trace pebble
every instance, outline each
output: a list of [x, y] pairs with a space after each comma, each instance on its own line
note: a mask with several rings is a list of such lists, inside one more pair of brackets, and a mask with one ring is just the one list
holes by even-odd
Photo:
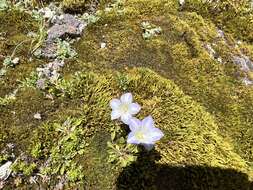
[[34, 118], [38, 120], [41, 120], [42, 118], [40, 113], [36, 113], [35, 115], [34, 113]]
[[106, 48], [106, 46], [107, 44], [103, 42], [100, 44], [100, 48], [102, 49]]

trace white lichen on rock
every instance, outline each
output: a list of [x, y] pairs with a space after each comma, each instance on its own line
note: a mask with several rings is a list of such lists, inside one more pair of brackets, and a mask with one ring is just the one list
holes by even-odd
[[2, 180], [3, 181], [7, 179], [11, 173], [11, 167], [12, 163], [13, 162], [9, 161], [7, 162], [0, 167], [0, 182]]

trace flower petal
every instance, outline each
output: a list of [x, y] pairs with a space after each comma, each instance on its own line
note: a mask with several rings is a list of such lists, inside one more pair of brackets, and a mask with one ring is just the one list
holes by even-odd
[[139, 144], [140, 143], [135, 137], [135, 136], [134, 132], [130, 132], [128, 135], [127, 142], [129, 144]]
[[121, 112], [120, 111], [116, 109], [117, 110], [113, 110], [111, 113], [111, 120], [114, 120], [120, 118], [121, 114]]
[[154, 146], [154, 144], [143, 144], [143, 145], [147, 151], [150, 151]]
[[152, 117], [150, 116], [146, 117], [142, 120], [142, 126], [143, 126], [147, 129], [154, 128], [154, 122]]
[[121, 106], [121, 101], [118, 99], [112, 99], [110, 102], [110, 106], [112, 109], [116, 109], [119, 108], [120, 104]]
[[126, 124], [129, 124], [130, 120], [132, 117], [130, 114], [126, 113], [122, 115], [121, 116], [121, 121]]
[[132, 94], [130, 93], [126, 93], [122, 95], [120, 99], [122, 103], [127, 103], [128, 104], [132, 103], [133, 99]]
[[129, 127], [131, 131], [135, 131], [139, 129], [141, 125], [141, 121], [136, 118], [131, 118], [129, 121]]
[[129, 105], [129, 113], [133, 115], [137, 114], [141, 109], [141, 106], [140, 105], [136, 103], [133, 103]]
[[154, 128], [150, 130], [150, 134], [151, 132], [150, 136], [150, 140], [154, 142], [155, 142], [161, 139], [164, 135], [164, 134], [161, 130], [157, 128]]

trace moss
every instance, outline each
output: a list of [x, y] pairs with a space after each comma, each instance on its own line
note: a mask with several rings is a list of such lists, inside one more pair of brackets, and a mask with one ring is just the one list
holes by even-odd
[[217, 26], [223, 29], [228, 32], [230, 32], [237, 38], [245, 40], [252, 41], [252, 32], [251, 30], [252, 26], [252, 22], [253, 16], [249, 1], [246, 0], [232, 1], [214, 2], [216, 1], [210, 2], [205, 2], [198, 0], [194, 0], [196, 1], [186, 1], [186, 6], [185, 4], [184, 10], [190, 11], [194, 11], [198, 13], [204, 17], [211, 19]]
[[[235, 41], [229, 32], [233, 35], [233, 31], [228, 31], [225, 35], [227, 42], [218, 38], [217, 28], [212, 21], [197, 13], [191, 12], [176, 13], [177, 6], [174, 1], [174, 7], [167, 6], [167, 10], [171, 10], [168, 15], [158, 8], [165, 3], [161, 2], [151, 2], [157, 5], [152, 7], [156, 10], [150, 14], [146, 11], [144, 15], [138, 12], [138, 7], [142, 2], [144, 7], [153, 6], [142, 1], [131, 4], [132, 1], [125, 4], [125, 15], [120, 17], [124, 22], [119, 22], [116, 17], [117, 13], [111, 13], [106, 16], [98, 23], [88, 29], [85, 39], [77, 45], [80, 60], [87, 62], [93, 63], [93, 68], [99, 69], [102, 67], [120, 69], [135, 66], [142, 66], [151, 68], [166, 77], [172, 80], [185, 91], [184, 92], [206, 107], [208, 111], [214, 115], [222, 135], [234, 142], [235, 147], [240, 154], [251, 162], [252, 159], [245, 155], [252, 154], [248, 146], [244, 147], [251, 138], [238, 138], [240, 133], [247, 133], [250, 124], [250, 108], [245, 104], [245, 109], [241, 109], [241, 102], [246, 102], [250, 92], [250, 88], [243, 87], [240, 83], [236, 75], [238, 69], [231, 63], [231, 53], [238, 53], [237, 49], [230, 47]], [[163, 32], [161, 36], [148, 42], [144, 42], [141, 36], [142, 32], [140, 28], [140, 23], [144, 20], [148, 20], [162, 28]], [[210, 57], [204, 47], [205, 43], [217, 43], [214, 48], [222, 58], [225, 64], [221, 65]], [[109, 44], [105, 50], [99, 50], [99, 44], [101, 41], [105, 41]], [[242, 92], [245, 98], [235, 95]], [[103, 26], [109, 22], [110, 27]], [[247, 152], [242, 153], [241, 147]], [[160, 17], [154, 18], [157, 13]], [[232, 115], [230, 111], [225, 111], [232, 109]], [[127, 87], [121, 86], [124, 90]], [[241, 119], [242, 114], [244, 115]]]
[[[66, 173], [69, 185], [77, 187], [82, 184], [83, 177], [86, 176], [86, 185], [97, 187], [100, 186], [110, 190], [114, 185], [112, 181], [122, 169], [113, 170], [107, 160], [106, 144], [110, 129], [116, 124], [110, 120], [110, 112], [108, 104], [111, 99], [121, 93], [118, 89], [122, 85], [114, 71], [107, 72], [102, 75], [101, 73], [87, 72], [69, 77], [67, 81], [58, 85], [64, 85], [64, 94], [67, 95], [65, 100], [72, 99], [81, 99], [82, 104], [76, 104], [74, 109], [80, 109], [78, 119], [70, 119], [66, 118], [68, 112], [72, 112], [70, 108], [64, 110], [65, 114], [55, 113], [57, 117], [52, 121], [32, 130], [33, 137], [30, 141], [31, 153], [26, 154], [37, 157], [32, 161], [39, 167], [43, 168], [40, 172], [45, 175], [51, 176], [55, 181], [51, 185], [58, 183], [53, 174], [62, 175]], [[170, 80], [166, 79], [151, 71], [146, 69], [129, 70], [127, 74], [121, 74], [127, 81], [126, 90], [133, 92], [135, 98], [143, 107], [140, 117], [141, 118], [150, 113], [155, 119], [157, 126], [163, 130], [166, 136], [156, 147], [161, 156], [160, 163], [179, 165], [185, 164], [190, 165], [196, 164], [213, 166], [225, 168], [233, 168], [247, 173], [249, 169], [245, 161], [233, 151], [231, 144], [220, 136], [218, 132], [218, 127], [213, 117], [201, 106], [190, 97], [184, 94], [176, 84]], [[22, 163], [18, 171], [31, 175], [32, 170], [24, 169]], [[173, 141], [175, 145], [168, 147], [167, 141]], [[103, 171], [108, 172], [105, 178]]]
[[37, 24], [27, 13], [18, 11], [19, 10], [11, 10], [7, 12], [0, 12], [0, 15], [2, 19], [0, 21], [0, 30], [8, 33], [8, 39], [10, 35], [17, 34], [28, 33], [29, 31], [36, 30], [37, 26]]
[[174, 1], [158, 0], [149, 1], [145, 0], [132, 0], [130, 1], [126, 1], [126, 3], [124, 4], [126, 16], [129, 16], [133, 18], [147, 16], [151, 15], [153, 16], [162, 15], [168, 13], [175, 13], [177, 10], [179, 6], [178, 2], [173, 0]]
[[[187, 164], [192, 165], [196, 164], [213, 166], [225, 168], [233, 168], [245, 172], [249, 171], [247, 164], [240, 156], [233, 152], [233, 147], [229, 142], [224, 140], [218, 133], [218, 126], [213, 118], [204, 108], [187, 96], [171, 81], [161, 77], [155, 73], [145, 69], [140, 69], [136, 70], [130, 70], [127, 76], [129, 83], [127, 90], [133, 92], [137, 101], [144, 107], [140, 118], [150, 113], [154, 117], [158, 127], [165, 131], [166, 137], [158, 144], [156, 149], [159, 151], [162, 157], [160, 163], [174, 164], [178, 165], [183, 164]], [[89, 143], [87, 133], [91, 135], [91, 137], [98, 138], [105, 143], [105, 141], [95, 135], [95, 131], [108, 130], [113, 124], [109, 118], [108, 102], [113, 96], [108, 94], [103, 96], [96, 94], [98, 93], [105, 94], [110, 92], [108, 91], [117, 93], [118, 84], [118, 79], [109, 73], [104, 76], [98, 75], [94, 73], [86, 73], [69, 80], [70, 84], [65, 92], [70, 94], [71, 97], [77, 97], [82, 98], [83, 102], [81, 107], [85, 110], [93, 105], [95, 110], [90, 109], [83, 113], [84, 119], [80, 129], [73, 129], [79, 134], [83, 134], [78, 130], [86, 131], [85, 138], [76, 138], [78, 139], [87, 139]], [[97, 144], [90, 143], [88, 148], [83, 150], [87, 155], [83, 158], [77, 156], [79, 162], [90, 168], [100, 168], [97, 172], [100, 173], [101, 168], [96, 164], [105, 164], [95, 161], [86, 163], [86, 159], [93, 154], [89, 149], [96, 150]], [[54, 141], [44, 137], [40, 140], [43, 144], [48, 142], [43, 142], [45, 138], [52, 142], [49, 147], [44, 147], [45, 151], [50, 149], [54, 152], [48, 153], [52, 163], [63, 160], [56, 158], [54, 153], [58, 146], [53, 143], [54, 142], [63, 142], [60, 134]], [[78, 155], [78, 149], [72, 147], [69, 152], [61, 151], [61, 157], [68, 158], [68, 155]], [[86, 177], [90, 180], [95, 180], [98, 178], [90, 174]], [[62, 151], [71, 141], [67, 141], [61, 145]], [[166, 142], [173, 141], [175, 146], [168, 147]], [[99, 160], [103, 157], [104, 150], [97, 155]], [[102, 124], [100, 129], [96, 127], [98, 121]], [[56, 127], [53, 132], [47, 134], [52, 135], [57, 131]], [[52, 168], [62, 166], [57, 164]], [[94, 183], [94, 181], [88, 181], [88, 183]], [[48, 154], [44, 151], [43, 156]], [[101, 119], [106, 120], [104, 123]]]
[[95, 133], [90, 141], [90, 145], [87, 148], [85, 153], [84, 158], [79, 158], [79, 159], [84, 167], [85, 168], [83, 172], [85, 176], [86, 182], [86, 186], [91, 188], [92, 189], [111, 189], [115, 188], [115, 183], [117, 176], [117, 171], [112, 164], [108, 162], [107, 145], [107, 141], [111, 140], [110, 139], [110, 135], [107, 131], [103, 130], [100, 130], [102, 131]]
[[20, 173], [20, 172], [25, 175], [27, 176], [31, 175], [36, 168], [36, 164], [34, 163], [29, 164], [23, 161], [19, 161], [15, 162], [12, 166], [12, 170], [15, 172]]
[[[12, 56], [13, 52], [17, 45], [21, 43], [17, 48], [13, 56], [15, 57], [19, 57], [20, 59], [19, 65], [18, 65], [13, 68], [8, 68], [5, 76], [1, 77], [0, 84], [0, 97], [2, 98], [11, 93], [18, 88], [18, 80], [22, 80], [22, 78], [30, 74], [30, 72], [39, 64], [38, 60], [33, 60], [32, 64], [30, 63], [29, 58], [29, 53], [30, 46], [32, 39], [27, 36], [27, 33], [31, 31], [36, 31], [38, 28], [38, 23], [31, 18], [28, 14], [15, 10], [11, 10], [5, 13], [0, 11], [0, 17], [2, 18], [0, 21], [0, 31], [3, 31], [5, 38], [1, 42], [2, 45], [0, 47], [1, 55], [3, 59], [8, 56]], [[3, 67], [2, 61], [0, 67], [0, 68], [4, 68]]]
[[95, 2], [97, 1], [89, 0], [63, 0], [62, 3], [63, 9], [68, 12], [81, 13], [85, 11], [85, 10], [87, 11], [90, 7], [93, 1], [96, 4]]
[[[227, 29], [224, 38], [218, 37], [217, 26], [227, 26], [231, 23], [224, 20], [215, 20], [219, 15], [210, 15], [211, 7], [207, 6], [208, 12], [196, 1], [191, 4], [187, 1], [184, 9], [180, 10], [178, 1], [149, 0], [131, 0], [118, 3], [113, 2], [107, 7], [113, 7], [112, 11], [103, 11], [99, 14], [100, 18], [96, 23], [89, 26], [81, 40], [74, 45], [79, 56], [75, 60], [67, 61], [63, 71], [64, 79], [58, 81], [57, 85], [50, 87], [50, 91], [41, 91], [26, 87], [19, 92], [15, 101], [1, 108], [0, 117], [0, 148], [6, 147], [8, 143], [13, 143], [17, 147], [14, 152], [16, 157], [25, 154], [29, 159], [28, 164], [35, 163], [39, 171], [51, 179], [46, 185], [40, 178], [38, 183], [50, 189], [65, 180], [65, 189], [87, 187], [93, 189], [114, 189], [119, 175], [124, 169], [108, 162], [107, 141], [110, 141], [111, 128], [119, 127], [124, 128], [120, 123], [111, 121], [110, 116], [109, 101], [125, 92], [132, 92], [136, 101], [142, 105], [142, 110], [138, 117], [142, 118], [151, 114], [154, 118], [157, 126], [164, 131], [165, 136], [157, 145], [155, 149], [161, 157], [156, 163], [162, 165], [173, 167], [195, 166], [231, 169], [245, 173], [246, 178], [253, 179], [252, 166], [252, 109], [253, 95], [251, 87], [245, 87], [237, 76], [238, 68], [231, 62], [231, 55], [243, 51], [249, 56], [253, 55], [252, 48], [246, 35], [238, 33], [244, 26]], [[26, 61], [28, 57], [22, 48], [19, 54], [24, 56], [24, 60], [15, 74], [12, 69], [7, 78], [2, 84], [0, 92], [2, 98], [17, 85], [16, 80], [27, 77], [40, 62], [36, 60], [33, 66]], [[147, 21], [162, 29], [162, 33], [149, 40], [145, 40], [141, 37], [143, 32], [141, 25], [142, 21]], [[12, 50], [7, 47], [12, 46], [22, 40], [26, 33], [19, 35], [6, 29], [11, 34], [6, 42], [0, 46], [7, 55]], [[229, 11], [220, 11], [226, 15], [230, 10], [239, 14], [245, 14], [245, 9], [231, 6], [236, 2], [221, 4], [220, 10], [227, 7]], [[222, 65], [209, 55], [205, 48], [205, 44], [210, 44], [223, 60]], [[246, 40], [241, 47], [234, 47], [237, 35]], [[42, 114], [42, 120], [36, 120], [32, 117], [37, 111]], [[45, 99], [45, 93], [52, 93], [53, 100]], [[29, 175], [24, 180], [23, 186], [29, 187]], [[203, 170], [194, 170], [197, 177], [203, 175]], [[103, 49], [99, 48], [102, 41], [108, 45]], [[145, 178], [138, 169], [136, 176]], [[144, 163], [148, 162], [149, 156], [143, 156]], [[6, 25], [15, 28], [8, 20]], [[14, 188], [11, 177], [9, 186]], [[230, 20], [233, 16], [227, 15], [226, 19]], [[209, 187], [217, 183], [212, 181]], [[150, 166], [143, 164], [144, 169]]]
[[0, 156], [0, 163], [1, 163], [8, 160], [10, 157], [8, 154], [4, 154]]

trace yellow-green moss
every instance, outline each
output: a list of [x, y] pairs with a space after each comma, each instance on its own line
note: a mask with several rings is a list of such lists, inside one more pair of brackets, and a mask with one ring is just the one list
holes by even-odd
[[[131, 70], [126, 74], [129, 82], [127, 90], [133, 93], [137, 102], [141, 104], [143, 108], [139, 117], [142, 118], [149, 113], [154, 117], [157, 127], [161, 128], [165, 133], [165, 137], [156, 147], [162, 157], [159, 163], [171, 165], [206, 165], [214, 167], [231, 168], [248, 173], [251, 178], [252, 174], [247, 164], [239, 155], [234, 152], [233, 146], [219, 135], [218, 128], [214, 118], [201, 106], [190, 97], [186, 95], [171, 81], [161, 77], [152, 71], [145, 69], [139, 69], [137, 70]], [[82, 131], [77, 133], [85, 135], [83, 137], [79, 137], [81, 141], [91, 138], [100, 138], [94, 141], [105, 144], [108, 139], [96, 134], [104, 131], [104, 136], [114, 124], [110, 119], [110, 110], [108, 105], [109, 100], [121, 93], [118, 89], [120, 84], [114, 72], [103, 75], [92, 73], [84, 73], [76, 77], [70, 79], [64, 93], [71, 95], [70, 98], [82, 98], [82, 104], [75, 109], [82, 109], [81, 115], [82, 121], [81, 126], [73, 130]], [[45, 136], [38, 141], [36, 135], [32, 142], [37, 147], [37, 141], [41, 143], [43, 155], [48, 155], [51, 159], [51, 163], [57, 163], [60, 165], [53, 165], [52, 169], [61, 165], [58, 158], [54, 153], [60, 142], [62, 142], [61, 135], [56, 137], [58, 127], [55, 125], [54, 129], [46, 135], [53, 135], [55, 139]], [[89, 155], [83, 157], [75, 156], [83, 168], [100, 168], [97, 164], [105, 165], [106, 160], [99, 162], [94, 159], [94, 163], [90, 161], [87, 163], [86, 159], [92, 154], [89, 149], [96, 149], [97, 145], [93, 143], [89, 143], [88, 148], [83, 150]], [[95, 181], [103, 180], [103, 176], [99, 175], [100, 171], [95, 171], [99, 173], [97, 177], [91, 174], [87, 174], [91, 184]], [[106, 147], [97, 155], [99, 160], [106, 155]], [[69, 152], [63, 151], [62, 157], [68, 158]], [[62, 150], [68, 147], [68, 144], [61, 144]], [[168, 146], [168, 141], [173, 141], [173, 146]], [[76, 154], [77, 149], [70, 150], [72, 154]], [[42, 135], [44, 130], [43, 127], [38, 137]], [[53, 152], [46, 152], [51, 149]], [[111, 168], [109, 172], [114, 172]], [[119, 172], [115, 171], [115, 175]]]
[[[236, 33], [245, 29], [245, 25], [225, 29], [225, 39], [219, 38], [216, 29], [222, 25], [227, 26], [234, 22], [216, 21], [217, 15], [210, 17], [210, 13], [203, 8], [202, 4], [186, 2], [185, 9], [180, 10], [177, 0], [170, 1], [156, 0], [152, 1], [144, 0], [123, 1], [111, 11], [103, 11], [98, 14], [100, 18], [98, 22], [89, 26], [84, 35], [75, 45], [78, 55], [77, 60], [67, 61], [63, 71], [64, 78], [55, 86], [50, 87], [50, 91], [54, 96], [54, 100], [46, 99], [44, 92], [35, 89], [25, 88], [18, 93], [17, 100], [7, 106], [1, 107], [0, 118], [0, 149], [6, 147], [7, 143], [14, 143], [17, 148], [14, 152], [18, 158], [23, 152], [28, 158], [28, 164], [36, 163], [36, 169], [40, 168], [42, 173], [51, 177], [51, 182], [45, 185], [40, 181], [47, 188], [53, 188], [65, 174], [69, 180], [66, 185], [66, 189], [77, 188], [84, 186], [102, 189], [115, 189], [118, 176], [123, 170], [107, 162], [108, 155], [106, 144], [110, 139], [110, 129], [121, 124], [110, 121], [110, 114], [109, 101], [127, 91], [132, 92], [136, 101], [142, 105], [142, 110], [138, 117], [142, 118], [151, 114], [154, 118], [157, 126], [164, 131], [165, 136], [156, 146], [156, 150], [162, 156], [156, 163], [171, 167], [198, 166], [209, 168], [233, 169], [244, 173], [252, 180], [253, 147], [252, 114], [253, 98], [252, 87], [243, 85], [237, 75], [239, 69], [231, 62], [231, 53], [239, 53], [240, 47], [234, 47], [237, 35], [246, 40], [251, 41], [244, 33]], [[144, 20], [162, 28], [161, 34], [149, 40], [143, 40], [141, 24]], [[24, 78], [30, 71], [35, 70], [36, 65], [29, 67], [24, 60], [24, 65], [18, 74], [13, 74], [13, 79], [5, 81], [0, 89], [9, 89], [7, 85], [14, 83], [17, 78]], [[82, 121], [75, 129], [59, 131], [68, 118]], [[211, 44], [216, 52], [222, 57], [223, 64], [219, 63], [210, 56], [204, 47], [207, 44]], [[251, 45], [246, 42], [242, 46], [247, 55], [253, 55]], [[8, 37], [17, 42], [25, 36], [12, 35]], [[42, 120], [36, 120], [32, 117], [37, 111], [42, 114]], [[29, 177], [24, 177], [24, 182], [18, 187], [27, 187], [29, 183]], [[246, 9], [236, 7], [240, 15], [245, 14]], [[6, 44], [0, 46], [6, 53], [10, 52]], [[100, 42], [106, 42], [106, 48], [100, 49]], [[17, 188], [13, 182], [11, 177], [9, 187]], [[148, 162], [148, 157], [143, 157], [144, 163]], [[22, 49], [20, 54], [27, 58]], [[7, 21], [7, 26], [12, 26], [11, 22]], [[11, 13], [4, 14], [8, 19]], [[221, 11], [225, 16], [229, 12]], [[229, 20], [233, 16], [223, 17]], [[2, 29], [11, 32], [7, 27]], [[75, 71], [81, 72], [74, 76]], [[200, 170], [196, 175], [201, 176]], [[5, 90], [2, 97], [7, 94]], [[139, 69], [131, 67], [143, 67]], [[10, 72], [8, 79], [12, 76]]]
[[[230, 33], [226, 34], [226, 42], [218, 37], [217, 29], [212, 22], [195, 13], [186, 12], [176, 13], [177, 6], [169, 8], [176, 11], [168, 14], [159, 11], [159, 6], [164, 2], [158, 1], [155, 11], [147, 15], [138, 14], [137, 12], [127, 12], [134, 8], [138, 11], [138, 3], [135, 5], [128, 2], [125, 7], [125, 15], [123, 22], [119, 22], [116, 17], [117, 13], [108, 13], [111, 17], [106, 17], [94, 26], [90, 27], [86, 34], [85, 40], [78, 44], [77, 48], [80, 55], [80, 60], [93, 63], [93, 68], [106, 67], [119, 68], [135, 66], [142, 66], [151, 68], [175, 82], [179, 86], [189, 95], [206, 107], [208, 111], [214, 115], [222, 135], [233, 141], [238, 152], [250, 162], [252, 162], [251, 153], [251, 149], [246, 144], [252, 138], [238, 138], [240, 133], [247, 133], [249, 127], [252, 123], [250, 121], [250, 108], [245, 105], [248, 112], [241, 109], [241, 102], [248, 102], [251, 87], [244, 87], [236, 76], [239, 69], [235, 67], [231, 61], [231, 53], [238, 53], [237, 48], [232, 48], [230, 44], [234, 43], [233, 37], [228, 37]], [[140, 23], [144, 20], [148, 20], [161, 27], [163, 31], [162, 35], [148, 42], [144, 41], [141, 36], [142, 32], [140, 28]], [[223, 60], [224, 64], [222, 65], [210, 57], [203, 46], [208, 43], [216, 43], [215, 49]], [[106, 49], [100, 50], [99, 45], [101, 41], [106, 41], [108, 45]], [[245, 98], [235, 95], [242, 92], [242, 90]], [[103, 26], [109, 21], [110, 28]], [[153, 18], [157, 14], [162, 16]], [[245, 151], [243, 154], [241, 148]]]
[[88, 8], [88, 4], [91, 3], [91, 0], [63, 0], [62, 3], [62, 5], [65, 11], [76, 12], [82, 12]]
[[232, 33], [235, 37], [252, 42], [253, 36], [252, 29], [251, 31], [252, 26], [253, 12], [249, 1], [245, 0], [232, 0], [234, 1], [226, 0], [221, 2], [209, 1], [204, 2], [200, 0], [191, 1], [190, 0], [185, 3], [184, 10], [197, 12], [204, 17], [210, 19], [219, 27], [223, 29], [227, 32]]
[[0, 59], [0, 69], [3, 68], [3, 62], [5, 57], [12, 55], [14, 50], [18, 44], [22, 43], [22, 45], [17, 48], [15, 52], [14, 57], [18, 57], [20, 60], [19, 64], [14, 68], [8, 68], [5, 76], [0, 79], [0, 97], [2, 98], [7, 95], [14, 91], [18, 86], [18, 80], [22, 80], [25, 76], [29, 75], [32, 70], [38, 65], [38, 61], [34, 59], [33, 63], [28, 61], [30, 53], [29, 51], [32, 40], [26, 35], [30, 32], [35, 32], [38, 28], [38, 23], [35, 21], [26, 13], [15, 10], [11, 10], [7, 12], [0, 12], [0, 31], [4, 36], [4, 40], [0, 40], [0, 50], [1, 54]]
[[[44, 167], [40, 172], [47, 175], [53, 174], [62, 175], [65, 173], [76, 182], [72, 186], [79, 186], [78, 180], [83, 179], [76, 175], [86, 174], [87, 184], [105, 187], [105, 189], [112, 189], [115, 184], [115, 178], [122, 169], [114, 170], [111, 165], [107, 163], [106, 143], [108, 139], [110, 128], [118, 124], [110, 120], [110, 109], [108, 105], [110, 100], [123, 92], [119, 90], [121, 84], [115, 71], [108, 71], [105, 73], [83, 72], [79, 75], [70, 77], [66, 83], [60, 84], [64, 86], [65, 101], [69, 101], [72, 99], [80, 99], [81, 103], [77, 104], [72, 108], [64, 109], [61, 113], [55, 112], [54, 120], [51, 121], [31, 130], [32, 138], [28, 136], [26, 138], [30, 143], [31, 153], [27, 152], [25, 153], [34, 157], [34, 151], [38, 152], [38, 143], [40, 153], [32, 160], [40, 169], [40, 166]], [[218, 131], [218, 126], [213, 116], [206, 112], [205, 108], [186, 95], [170, 80], [166, 79], [147, 69], [133, 69], [124, 74], [128, 81], [127, 90], [132, 92], [136, 101], [140, 103], [143, 107], [140, 118], [150, 114], [154, 117], [157, 127], [161, 128], [166, 135], [156, 146], [156, 150], [162, 155], [158, 163], [177, 166], [184, 165], [207, 165], [211, 167], [232, 168], [246, 173], [252, 178], [252, 174], [247, 164], [239, 155], [234, 152], [233, 146], [220, 135]], [[72, 115], [79, 118], [77, 125], [70, 122], [69, 128], [64, 122], [67, 118], [75, 110], [80, 110], [77, 114]], [[72, 171], [71, 167], [79, 168], [80, 171]], [[50, 158], [46, 168], [44, 163]], [[87, 172], [93, 169], [96, 168], [96, 172]], [[100, 172], [109, 172], [105, 176]], [[167, 146], [172, 141], [174, 146]], [[63, 165], [65, 169], [60, 169]], [[111, 179], [107, 179], [109, 175]], [[57, 179], [53, 180], [57, 183]], [[66, 130], [65, 132], [59, 129]], [[71, 160], [67, 161], [69, 157]]]

